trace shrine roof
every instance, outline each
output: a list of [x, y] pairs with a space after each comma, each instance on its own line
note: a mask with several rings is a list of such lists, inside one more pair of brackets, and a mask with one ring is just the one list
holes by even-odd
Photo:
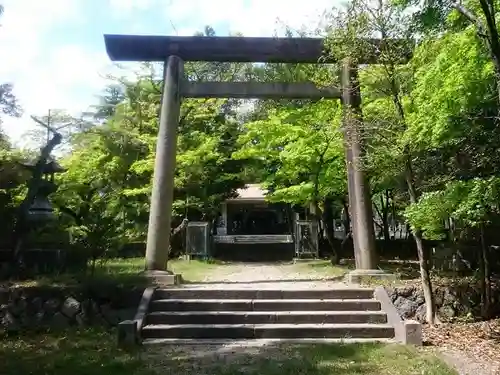
[[229, 201], [256, 200], [261, 200], [261, 201], [265, 200], [265, 196], [268, 191], [264, 189], [258, 184], [248, 184], [243, 188], [237, 189], [237, 197], [229, 200]]

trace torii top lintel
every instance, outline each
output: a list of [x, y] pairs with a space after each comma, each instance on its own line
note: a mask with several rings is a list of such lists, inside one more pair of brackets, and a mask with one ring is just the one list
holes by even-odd
[[[107, 53], [112, 61], [165, 61], [168, 56], [175, 55], [186, 61], [229, 62], [306, 63], [332, 63], [337, 61], [332, 57], [325, 58], [324, 49], [324, 39], [320, 38], [235, 37], [178, 36], [113, 35], [104, 35]], [[359, 64], [368, 64], [376, 62], [379, 40], [373, 39], [371, 44], [374, 48]]]

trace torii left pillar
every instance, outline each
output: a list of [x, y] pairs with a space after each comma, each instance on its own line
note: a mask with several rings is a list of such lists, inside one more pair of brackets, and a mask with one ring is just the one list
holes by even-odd
[[157, 141], [150, 207], [146, 252], [146, 263], [145, 268], [148, 273], [164, 282], [175, 279], [173, 275], [169, 275], [166, 269], [169, 252], [174, 184], [174, 177], [176, 165], [177, 138], [181, 101], [181, 85], [183, 78], [183, 60], [176, 56], [169, 56], [164, 67], [164, 81], [159, 122], [159, 128]]
[[345, 132], [349, 201], [351, 217], [353, 228], [354, 251], [356, 264], [356, 269], [347, 274], [346, 278], [349, 283], [359, 284], [369, 281], [378, 281], [384, 279], [394, 279], [394, 275], [390, 274], [378, 269], [373, 219], [372, 204], [370, 196], [369, 183], [362, 166], [362, 159], [364, 155], [362, 115], [361, 106], [361, 96], [357, 68], [351, 61], [345, 60], [342, 66], [341, 77], [343, 113], [343, 124]]

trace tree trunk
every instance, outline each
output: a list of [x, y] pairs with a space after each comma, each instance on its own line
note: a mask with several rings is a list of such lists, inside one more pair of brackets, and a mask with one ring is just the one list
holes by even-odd
[[[423, 292], [426, 305], [426, 319], [430, 325], [434, 325], [437, 319], [436, 315], [432, 284], [430, 277], [429, 264], [429, 255], [426, 251], [423, 244], [422, 234], [419, 228], [412, 232], [416, 244]], [[411, 151], [407, 144], [403, 150], [404, 174], [408, 190], [410, 201], [413, 204], [418, 201], [418, 194], [415, 185]], [[401, 101], [399, 88], [396, 82], [396, 72], [393, 64], [386, 65], [389, 80], [391, 85], [392, 97], [396, 112], [405, 130], [407, 128], [406, 120], [403, 106]]]
[[480, 224], [480, 234], [481, 250], [478, 255], [480, 276], [481, 302], [481, 315], [483, 319], [489, 319], [491, 310], [491, 283], [490, 274], [489, 253], [489, 249], [487, 245], [485, 240], [484, 229], [484, 224]]
[[325, 230], [326, 238], [330, 246], [330, 249], [332, 253], [331, 259], [333, 264], [338, 264], [339, 260], [339, 256], [335, 248], [334, 236], [335, 238], [335, 229], [333, 225], [333, 200], [330, 198], [326, 198], [324, 204], [323, 219]]
[[380, 198], [380, 210], [377, 205], [378, 204], [374, 204], [375, 209], [377, 214], [381, 220], [383, 224], [379, 224], [376, 220], [375, 225], [381, 229], [385, 244], [386, 243], [390, 242], [389, 221], [389, 201], [388, 192], [386, 189], [385, 193], [385, 197], [381, 195]]
[[171, 230], [171, 234], [170, 238], [171, 240], [176, 237], [179, 233], [187, 228], [189, 222], [188, 219], [184, 218], [182, 221], [176, 228], [172, 229]]
[[[352, 236], [351, 224], [349, 207], [347, 203], [344, 199], [343, 203], [344, 209], [343, 225], [344, 229], [344, 237], [341, 243], [340, 248], [342, 256], [344, 256], [347, 254], [346, 247], [348, 243], [352, 242], [353, 246], [353, 252], [354, 250], [354, 240]], [[356, 257], [355, 253], [353, 253], [355, 258]]]
[[344, 233], [344, 238], [347, 238], [350, 232], [351, 221], [350, 217], [351, 217], [348, 204], [347, 203], [344, 199], [343, 201], [344, 213], [343, 221]]
[[294, 226], [295, 222], [295, 217], [294, 212], [291, 206], [287, 204], [286, 209], [286, 213], [288, 221], [288, 226], [289, 232], [294, 240], [295, 242], [295, 230]]
[[[317, 200], [316, 198], [313, 198], [313, 202], [310, 206], [311, 210], [310, 208], [312, 218], [313, 228], [314, 226], [317, 228], [316, 239], [310, 238], [316, 242], [311, 243], [312, 247], [317, 246], [315, 250], [318, 254], [320, 238], [321, 238], [322, 232], [320, 225], [321, 219], [320, 211]], [[314, 236], [314, 233], [311, 234]]]
[[382, 212], [382, 220], [383, 230], [384, 240], [387, 244], [390, 240], [389, 221], [389, 208], [390, 210], [389, 201], [389, 195], [388, 190], [385, 190], [385, 203], [384, 205], [384, 200], [381, 196]]
[[391, 213], [392, 217], [391, 220], [393, 232], [393, 236], [395, 240], [396, 234], [396, 227], [397, 223], [396, 216], [396, 208], [395, 204], [394, 195], [392, 191], [391, 192]]
[[[412, 232], [416, 244], [420, 270], [421, 280], [426, 306], [426, 317], [427, 321], [430, 325], [434, 325], [436, 321], [436, 315], [434, 299], [431, 280], [430, 278], [429, 263], [429, 259], [428, 254], [425, 250], [422, 238], [421, 231], [417, 229]], [[414, 185], [413, 173], [409, 151], [405, 148], [405, 177], [410, 198], [410, 203], [416, 203], [418, 199], [418, 195]]]
[[365, 153], [363, 133], [363, 120], [361, 108], [361, 95], [357, 68], [347, 58], [343, 63], [341, 76], [343, 115], [343, 125], [348, 176], [348, 187], [350, 198], [349, 202], [351, 211], [351, 218], [353, 222], [353, 232], [354, 250], [357, 269], [377, 269], [378, 260], [376, 252], [372, 205], [370, 190], [370, 185], [362, 164]]
[[323, 163], [323, 156], [327, 149], [319, 156], [320, 160], [316, 171], [314, 174], [313, 179], [314, 187], [312, 201], [312, 207], [311, 213], [313, 217], [313, 224], [317, 229], [317, 238], [315, 239], [316, 247], [316, 256], [320, 255], [319, 254], [319, 249], [320, 239], [323, 239], [323, 230], [321, 221], [322, 215], [321, 210], [319, 206], [319, 182], [320, 174]]

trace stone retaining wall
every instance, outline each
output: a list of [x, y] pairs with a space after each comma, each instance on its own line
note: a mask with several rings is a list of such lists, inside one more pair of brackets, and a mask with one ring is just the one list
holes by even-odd
[[[448, 321], [458, 317], [473, 316], [478, 316], [480, 311], [480, 288], [465, 281], [459, 284], [435, 287], [434, 294], [437, 311], [441, 320]], [[414, 319], [420, 322], [425, 322], [426, 308], [422, 289], [420, 285], [408, 285], [406, 286], [391, 288], [387, 288], [388, 293], [392, 301], [399, 312], [404, 319]], [[496, 304], [498, 308], [498, 299]]]
[[90, 288], [38, 287], [0, 287], [0, 331], [9, 332], [20, 330], [52, 329], [64, 328], [73, 325], [83, 326], [98, 325], [115, 326], [121, 321], [134, 318], [144, 288], [137, 288], [109, 286], [100, 285], [99, 287]]

